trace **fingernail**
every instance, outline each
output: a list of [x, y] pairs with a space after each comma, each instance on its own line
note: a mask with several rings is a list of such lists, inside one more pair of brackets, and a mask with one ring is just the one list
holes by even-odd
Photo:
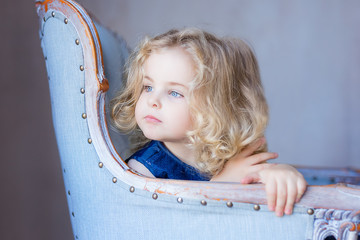
[[281, 217], [283, 216], [283, 212], [281, 211], [277, 211], [276, 214], [276, 216]]
[[275, 207], [273, 206], [268, 206], [269, 210], [270, 211], [274, 211], [275, 209]]
[[290, 215], [292, 214], [292, 210], [290, 209], [286, 209], [285, 212], [285, 214]]

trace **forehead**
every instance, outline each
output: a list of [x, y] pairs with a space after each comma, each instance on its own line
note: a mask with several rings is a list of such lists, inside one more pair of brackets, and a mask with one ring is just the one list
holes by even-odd
[[145, 62], [143, 67], [145, 76], [147, 76], [155, 80], [164, 80], [178, 82], [188, 82], [192, 80], [195, 76], [194, 63], [192, 58], [190, 54], [181, 47], [171, 47], [157, 50], [151, 53]]

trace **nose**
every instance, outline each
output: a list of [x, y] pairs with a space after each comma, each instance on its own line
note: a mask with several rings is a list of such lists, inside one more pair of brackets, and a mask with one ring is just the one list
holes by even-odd
[[158, 109], [161, 108], [161, 102], [159, 96], [155, 95], [157, 94], [152, 94], [148, 99], [148, 103], [149, 107]]

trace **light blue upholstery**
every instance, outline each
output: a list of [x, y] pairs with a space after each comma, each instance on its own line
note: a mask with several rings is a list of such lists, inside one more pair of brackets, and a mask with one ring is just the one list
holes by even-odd
[[116, 130], [111, 124], [109, 112], [109, 102], [115, 95], [120, 89], [122, 84], [122, 78], [124, 67], [125, 62], [129, 55], [129, 50], [127, 46], [125, 41], [119, 36], [103, 27], [94, 21], [100, 38], [102, 48], [104, 68], [106, 75], [106, 77], [109, 81], [109, 89], [106, 94], [106, 111], [107, 121], [109, 128], [109, 133], [112, 141], [117, 150], [125, 160], [129, 156], [128, 148], [129, 143], [127, 136]]
[[[80, 66], [84, 64], [84, 58], [82, 40], [79, 45], [75, 44], [81, 30], [75, 28], [71, 21], [64, 25], [65, 16], [58, 10], [45, 12], [45, 21], [41, 19], [41, 43], [46, 62], [51, 98], [53, 120], [61, 161], [70, 216], [75, 239], [235, 239], [302, 239], [313, 239], [313, 231], [314, 215], [309, 215], [306, 208], [296, 207], [293, 215], [278, 218], [263, 205], [259, 211], [254, 211], [252, 203], [233, 203], [233, 207], [229, 208], [224, 201], [208, 200], [206, 206], [201, 205], [197, 199], [184, 198], [182, 203], [176, 202], [176, 197], [163, 194], [158, 194], [156, 201], [152, 197], [153, 193], [145, 190], [136, 189], [134, 193], [129, 192], [130, 185], [120, 181], [113, 182], [113, 175], [105, 166], [99, 167], [100, 159], [93, 145], [88, 142], [90, 135], [87, 119], [82, 118], [82, 114], [86, 113], [85, 102], [85, 95], [79, 90], [85, 87], [85, 72], [80, 70]], [[124, 62], [128, 56], [128, 52], [125, 42], [114, 34], [96, 24], [97, 29], [102, 45], [105, 75], [109, 82], [110, 88], [107, 94], [112, 95], [119, 88]], [[128, 146], [126, 136], [118, 135], [115, 131], [110, 131], [110, 135], [120, 154], [125, 153]], [[97, 84], [95, 78], [92, 84]]]

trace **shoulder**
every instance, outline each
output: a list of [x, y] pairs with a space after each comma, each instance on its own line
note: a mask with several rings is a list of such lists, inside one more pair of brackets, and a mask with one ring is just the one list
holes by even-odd
[[138, 161], [134, 159], [130, 159], [128, 162], [128, 166], [133, 169], [137, 171], [139, 173], [143, 175], [148, 177], [152, 177], [155, 178], [155, 177], [143, 164]]

